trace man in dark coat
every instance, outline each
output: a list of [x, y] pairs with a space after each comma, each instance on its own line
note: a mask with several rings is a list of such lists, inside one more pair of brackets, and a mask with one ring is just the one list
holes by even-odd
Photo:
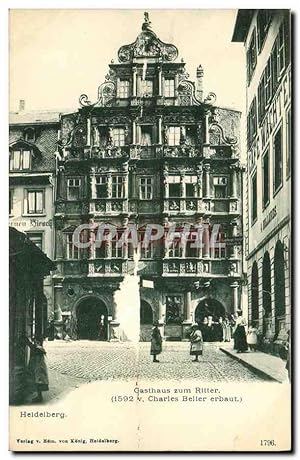
[[157, 360], [156, 356], [161, 353], [162, 349], [162, 339], [160, 331], [158, 326], [158, 322], [155, 322], [152, 330], [151, 337], [151, 346], [150, 355], [153, 355], [153, 362], [159, 362], [159, 360]]

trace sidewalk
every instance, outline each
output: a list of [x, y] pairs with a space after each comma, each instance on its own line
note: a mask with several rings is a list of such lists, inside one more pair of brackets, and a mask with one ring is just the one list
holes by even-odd
[[220, 346], [220, 350], [232, 358], [238, 361], [243, 365], [248, 368], [256, 374], [265, 379], [275, 381], [279, 383], [284, 383], [288, 382], [288, 377], [287, 372], [285, 368], [286, 362], [280, 358], [259, 351], [253, 352], [249, 351], [244, 353], [237, 353], [236, 350], [233, 350], [233, 342], [231, 343], [225, 343]]

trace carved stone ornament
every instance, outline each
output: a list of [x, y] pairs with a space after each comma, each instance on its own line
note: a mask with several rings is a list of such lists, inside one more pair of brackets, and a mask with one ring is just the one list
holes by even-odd
[[138, 36], [134, 43], [129, 44], [121, 47], [118, 52], [118, 58], [120, 62], [128, 62], [135, 58], [140, 57], [149, 57], [160, 58], [165, 61], [173, 61], [177, 58], [178, 54], [178, 49], [174, 45], [165, 43], [161, 41], [151, 29], [150, 21], [148, 16], [145, 16], [145, 21], [142, 26], [142, 32]]

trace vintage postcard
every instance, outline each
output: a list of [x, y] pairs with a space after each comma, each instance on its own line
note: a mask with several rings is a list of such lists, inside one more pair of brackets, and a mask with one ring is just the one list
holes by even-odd
[[291, 100], [291, 19], [290, 10], [197, 10], [11, 9], [10, 18], [9, 214], [10, 304], [10, 450], [17, 451], [211, 451], [286, 452], [292, 449], [291, 403], [292, 322], [291, 287]]

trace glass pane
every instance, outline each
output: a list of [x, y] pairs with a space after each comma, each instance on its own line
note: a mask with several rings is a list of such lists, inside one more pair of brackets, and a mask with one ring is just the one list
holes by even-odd
[[38, 191], [37, 193], [36, 191], [36, 212], [38, 213], [42, 213], [43, 211], [43, 193], [42, 191]]
[[28, 213], [34, 213], [35, 211], [35, 192], [28, 192]]
[[29, 169], [30, 167], [30, 151], [23, 151], [22, 159], [23, 159], [22, 169]]
[[18, 170], [20, 169], [20, 151], [14, 151], [13, 153], [12, 151], [13, 159], [13, 168], [11, 169]]

